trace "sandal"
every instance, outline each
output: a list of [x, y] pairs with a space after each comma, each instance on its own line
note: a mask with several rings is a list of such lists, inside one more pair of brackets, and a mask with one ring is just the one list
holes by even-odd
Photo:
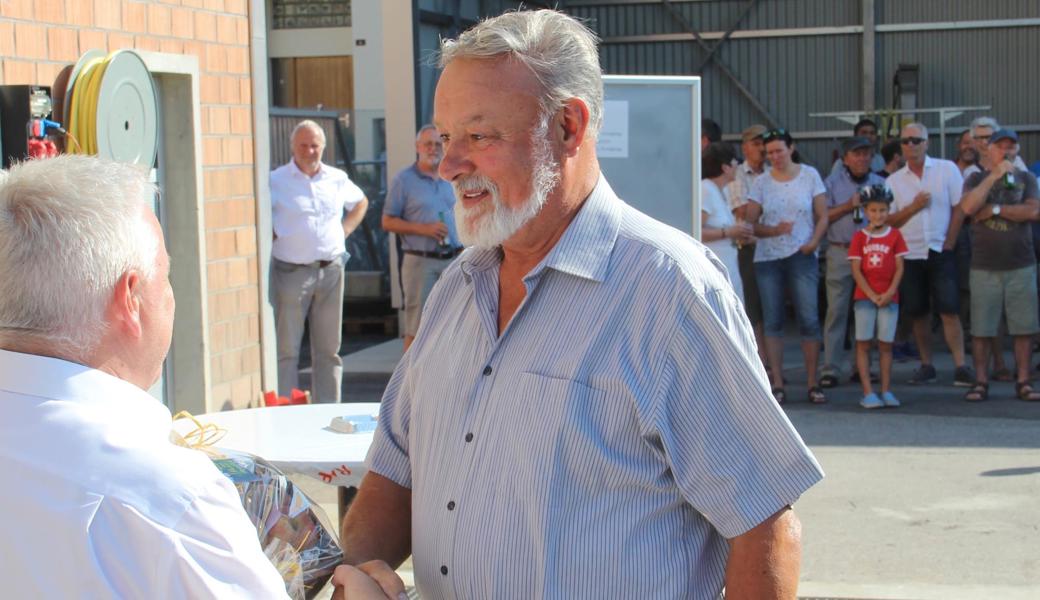
[[1031, 402], [1035, 402], [1040, 401], [1040, 391], [1036, 391], [1031, 385], [1030, 382], [1016, 382], [1015, 386], [1016, 392], [1016, 396], [1021, 400]]
[[1001, 368], [994, 371], [990, 377], [993, 381], [1002, 382], [1010, 382], [1014, 381], [1014, 377], [1010, 370], [1006, 368]]
[[777, 403], [781, 405], [785, 404], [786, 398], [786, 392], [784, 388], [780, 387], [772, 388], [772, 393]]
[[964, 400], [970, 402], [982, 402], [988, 399], [989, 383], [976, 381], [968, 392], [964, 395]]
[[825, 388], [833, 388], [837, 386], [839, 382], [838, 377], [830, 373], [828, 373], [821, 376], [819, 382], [820, 387]]
[[810, 403], [815, 404], [823, 404], [827, 403], [827, 399], [820, 387], [816, 386], [813, 386], [809, 388], [807, 396]]

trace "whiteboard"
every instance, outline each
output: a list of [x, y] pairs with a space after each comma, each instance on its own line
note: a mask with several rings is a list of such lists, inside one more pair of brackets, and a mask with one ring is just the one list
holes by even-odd
[[605, 75], [604, 80], [604, 118], [602, 130], [597, 140], [597, 153], [602, 171], [617, 195], [630, 205], [652, 217], [700, 239], [700, 186], [701, 168], [700, 141], [701, 133], [700, 78], [688, 76], [639, 76]]

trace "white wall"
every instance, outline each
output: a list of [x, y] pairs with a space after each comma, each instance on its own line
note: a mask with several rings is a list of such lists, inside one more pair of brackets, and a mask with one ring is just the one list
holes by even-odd
[[[371, 160], [375, 158], [375, 133], [374, 120], [384, 117], [385, 99], [383, 29], [383, 2], [370, 0], [352, 2], [352, 16], [355, 119], [355, 136], [356, 158], [360, 160]], [[363, 41], [365, 45], [358, 45], [358, 41]]]
[[[270, 58], [307, 57], [341, 56], [354, 54], [352, 28], [315, 28], [311, 29], [300, 29], [280, 30], [268, 29], [268, 53]], [[267, 26], [270, 28], [270, 19]]]

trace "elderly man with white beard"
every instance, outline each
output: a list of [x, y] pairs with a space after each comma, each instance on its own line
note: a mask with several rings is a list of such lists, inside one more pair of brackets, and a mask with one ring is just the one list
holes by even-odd
[[399, 364], [384, 395], [367, 474], [342, 527], [346, 561], [375, 577], [391, 597], [402, 589], [389, 571], [412, 553], [417, 588], [425, 598], [718, 598], [725, 586], [727, 598], [795, 598], [800, 564], [800, 527], [790, 505], [822, 476], [821, 468], [773, 400], [748, 321], [720, 263], [701, 243], [630, 208], [614, 194], [599, 168], [594, 145], [602, 118], [603, 91], [594, 35], [575, 20], [555, 11], [504, 13], [442, 44], [433, 119], [446, 147], [439, 174], [454, 185], [460, 238], [470, 246], [444, 274], [429, 297], [416, 340]]

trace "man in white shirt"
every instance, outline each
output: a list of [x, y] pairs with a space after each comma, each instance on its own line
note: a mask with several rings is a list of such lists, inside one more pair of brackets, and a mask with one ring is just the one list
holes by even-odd
[[888, 224], [900, 229], [910, 251], [904, 261], [905, 273], [900, 286], [901, 312], [912, 319], [914, 335], [920, 352], [921, 364], [910, 380], [911, 384], [932, 383], [937, 377], [931, 360], [930, 333], [931, 309], [937, 310], [942, 321], [945, 338], [955, 363], [953, 385], [968, 386], [974, 384], [974, 374], [965, 361], [963, 331], [959, 316], [959, 297], [956, 261], [953, 250], [963, 218], [963, 213], [955, 209], [960, 202], [963, 180], [958, 167], [951, 161], [928, 157], [928, 131], [922, 124], [912, 123], [903, 127], [900, 139], [907, 164], [886, 180], [895, 198]]
[[326, 142], [322, 128], [315, 121], [304, 120], [295, 127], [291, 136], [293, 160], [273, 171], [270, 176], [273, 230], [271, 284], [276, 324], [279, 394], [285, 396], [298, 386], [299, 353], [305, 324], [310, 319], [309, 332], [313, 370], [312, 393], [315, 402], [339, 403], [341, 394], [342, 362], [339, 353], [341, 341], [344, 286], [344, 265], [349, 257], [344, 240], [359, 226], [367, 210], [368, 201], [361, 189], [351, 181], [345, 172], [320, 162]]
[[149, 206], [155, 191], [137, 167], [81, 156], [63, 156], [17, 164], [0, 188], [0, 327], [0, 457], [6, 486], [0, 499], [0, 571], [6, 597], [179, 598], [285, 598], [284, 582], [263, 552], [235, 489], [204, 454], [170, 443], [170, 412], [145, 391], [158, 380], [172, 335], [174, 304], [162, 231]]

